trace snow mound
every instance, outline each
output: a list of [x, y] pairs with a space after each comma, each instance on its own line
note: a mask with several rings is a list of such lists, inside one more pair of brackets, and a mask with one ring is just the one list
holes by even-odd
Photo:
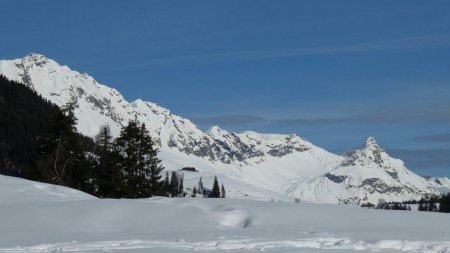
[[237, 228], [245, 228], [251, 225], [252, 218], [248, 210], [241, 209], [243, 208], [241, 207], [229, 206], [225, 206], [217, 210], [217, 214], [216, 218], [218, 223], [219, 224], [226, 227]]
[[48, 184], [36, 182], [18, 178], [0, 175], [0, 205], [3, 204], [19, 203], [36, 201], [43, 202], [51, 201], [52, 202], [94, 199], [95, 197], [80, 191], [71, 188]]

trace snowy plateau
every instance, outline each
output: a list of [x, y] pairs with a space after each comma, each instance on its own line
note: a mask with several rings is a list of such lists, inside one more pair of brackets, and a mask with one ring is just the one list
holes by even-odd
[[450, 190], [450, 181], [446, 178], [424, 178], [407, 169], [401, 160], [392, 158], [377, 144], [375, 139], [369, 137], [360, 150], [350, 151], [342, 156], [338, 156], [318, 147], [296, 135], [262, 134], [254, 132], [233, 133], [215, 126], [206, 132], [202, 132], [189, 120], [173, 114], [168, 110], [154, 103], [137, 100], [130, 103], [116, 90], [107, 86], [100, 84], [89, 75], [80, 73], [38, 54], [30, 54], [21, 59], [0, 61], [0, 73], [9, 79], [20, 82], [33, 89], [43, 97], [61, 107], [75, 97], [78, 104], [76, 111], [78, 132], [94, 138], [102, 125], [108, 125], [114, 136], [118, 136], [121, 126], [135, 118], [146, 124], [159, 147], [159, 156], [167, 170], [179, 170], [184, 167], [195, 167], [199, 172], [185, 172], [185, 186], [195, 186], [199, 178], [203, 177], [205, 185], [210, 185], [215, 174], [226, 187], [228, 198], [264, 200], [292, 200], [296, 198], [306, 202], [360, 204], [370, 202], [375, 204], [382, 198], [387, 201], [399, 201], [417, 199], [426, 194], [433, 195]]
[[98, 199], [84, 193], [65, 187], [40, 183], [12, 177], [0, 176], [0, 253], [85, 252], [193, 252], [343, 252], [450, 252], [450, 220], [448, 214], [410, 211], [402, 211], [367, 209], [352, 205], [345, 205], [264, 201], [237, 199], [169, 198], [154, 197], [149, 199], [131, 200]]

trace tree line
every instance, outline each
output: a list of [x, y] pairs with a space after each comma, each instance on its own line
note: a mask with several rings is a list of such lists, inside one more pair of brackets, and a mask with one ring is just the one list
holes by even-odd
[[[94, 140], [82, 135], [76, 131], [77, 119], [74, 114], [77, 104], [75, 97], [60, 109], [25, 86], [0, 76], [0, 143], [0, 174], [15, 176], [38, 181], [72, 187], [102, 198], [142, 198], [154, 196], [162, 196], [177, 197], [186, 196], [183, 181], [184, 176], [174, 172], [163, 179], [161, 173], [164, 169], [157, 156], [158, 150], [145, 125], [135, 119], [129, 121], [127, 125], [122, 127], [119, 137], [113, 139], [108, 125], [101, 127], [100, 132]], [[202, 189], [207, 197], [225, 197], [225, 191], [222, 184], [223, 195], [221, 194], [216, 177], [211, 191]]]
[[450, 193], [446, 193], [438, 197], [421, 198], [418, 202], [419, 205], [417, 210], [422, 211], [437, 212], [450, 213]]
[[417, 210], [420, 211], [437, 212], [450, 213], [450, 191], [449, 193], [445, 193], [440, 196], [429, 196], [423, 197], [419, 200], [412, 200], [401, 202], [387, 202], [382, 199], [381, 198], [379, 202], [376, 206], [372, 205], [363, 205], [363, 207], [375, 207], [376, 209], [397, 210], [411, 210], [410, 204], [418, 205]]

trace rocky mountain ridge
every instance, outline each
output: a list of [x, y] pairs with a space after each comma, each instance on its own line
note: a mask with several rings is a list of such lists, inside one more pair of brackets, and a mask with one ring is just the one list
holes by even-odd
[[30, 54], [20, 59], [0, 61], [0, 73], [9, 79], [20, 82], [33, 89], [43, 97], [61, 107], [69, 101], [77, 100], [77, 107], [75, 113], [78, 119], [77, 128], [79, 132], [94, 138], [102, 125], [109, 125], [113, 136], [118, 136], [121, 126], [135, 118], [146, 124], [153, 138], [159, 146], [164, 166], [170, 170], [177, 170], [185, 166], [194, 166], [206, 177], [216, 174], [230, 180], [229, 184], [249, 189], [253, 187], [260, 190], [250, 190], [252, 194], [245, 193], [235, 189], [236, 197], [266, 195], [267, 191], [299, 198], [310, 201], [332, 203], [345, 202], [349, 203], [374, 202], [381, 198], [388, 200], [404, 200], [424, 194], [436, 194], [435, 187], [429, 182], [406, 169], [401, 161], [390, 157], [379, 147], [374, 138], [369, 138], [361, 150], [347, 152], [342, 157], [333, 154], [316, 146], [296, 135], [262, 134], [254, 132], [234, 133], [215, 126], [205, 133], [188, 119], [175, 115], [169, 110], [151, 102], [140, 100], [128, 102], [117, 90], [101, 84], [89, 75], [80, 73], [38, 54]]

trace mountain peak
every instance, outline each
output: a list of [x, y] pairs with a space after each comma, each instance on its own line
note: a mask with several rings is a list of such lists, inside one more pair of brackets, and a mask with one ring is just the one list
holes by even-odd
[[41, 54], [35, 53], [31, 53], [22, 58], [25, 59], [27, 59], [33, 61], [47, 60], [48, 58]]
[[376, 140], [374, 137], [368, 137], [364, 145], [363, 144], [363, 149], [366, 149], [377, 150], [381, 149]]
[[223, 132], [223, 131], [219, 126], [215, 125], [211, 127], [207, 132], [208, 133], [214, 134]]

